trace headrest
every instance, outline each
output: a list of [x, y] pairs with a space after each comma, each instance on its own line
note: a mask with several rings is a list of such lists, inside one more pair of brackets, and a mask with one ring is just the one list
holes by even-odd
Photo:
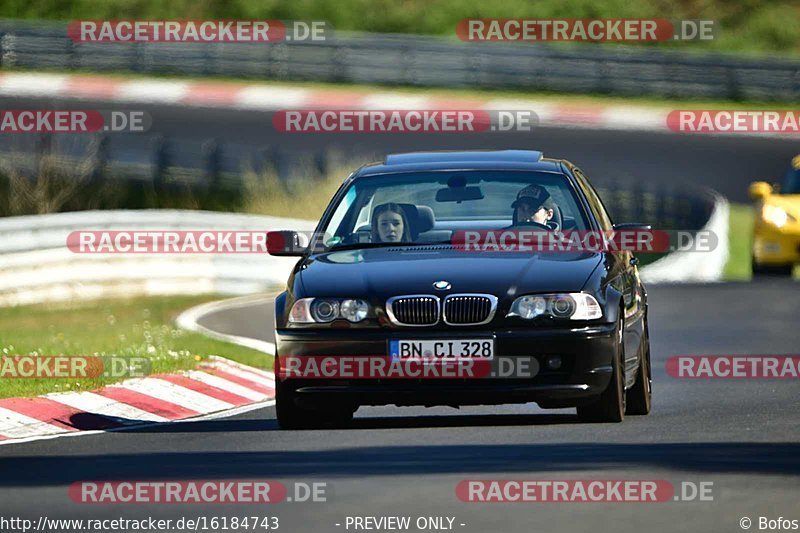
[[399, 205], [404, 211], [411, 227], [411, 235], [413, 239], [417, 238], [419, 234], [428, 231], [433, 228], [435, 222], [434, 211], [428, 206], [419, 205], [404, 203], [400, 203]]
[[416, 206], [418, 215], [418, 232], [421, 233], [426, 232], [430, 230], [434, 227], [435, 223], [435, 216], [432, 207], [421, 205]]

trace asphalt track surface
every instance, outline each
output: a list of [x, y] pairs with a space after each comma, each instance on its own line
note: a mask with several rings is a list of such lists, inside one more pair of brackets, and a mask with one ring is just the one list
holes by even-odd
[[[678, 354], [797, 354], [796, 318], [800, 311], [795, 282], [774, 280], [745, 284], [650, 286], [654, 408], [648, 417], [629, 417], [621, 424], [579, 424], [573, 410], [544, 411], [533, 405], [465, 408], [361, 408], [349, 429], [302, 431], [278, 431], [272, 406], [225, 419], [0, 446], [0, 515], [59, 518], [126, 518], [266, 515], [279, 516], [281, 531], [345, 531], [346, 516], [453, 516], [456, 532], [510, 531], [541, 532], [604, 531], [741, 531], [739, 520], [747, 515], [757, 529], [759, 516], [800, 518], [797, 503], [800, 492], [800, 418], [797, 380], [690, 380], [667, 377], [664, 368], [667, 357]], [[327, 502], [310, 503], [286, 502], [270, 506], [236, 505], [79, 505], [68, 498], [67, 485], [78, 480], [167, 480], [272, 478], [292, 487], [294, 482], [326, 482]], [[665, 479], [678, 488], [682, 482], [713, 482], [713, 501], [675, 501], [660, 503], [463, 503], [456, 498], [455, 486], [462, 479]], [[271, 340], [271, 302], [267, 299], [205, 316], [202, 324], [221, 331]]]
[[[116, 134], [110, 145], [119, 147], [119, 157], [140, 158], [148, 138], [159, 135], [193, 141], [199, 148], [201, 141], [214, 138], [229, 146], [224, 165], [257, 166], [258, 152], [277, 148], [295, 156], [330, 149], [347, 154], [359, 153], [361, 158], [379, 158], [387, 153], [431, 149], [539, 149], [547, 156], [568, 159], [580, 166], [596, 183], [635, 180], [645, 183], [689, 183], [711, 187], [735, 202], [746, 202], [748, 184], [755, 180], [777, 181], [785, 171], [791, 158], [800, 151], [796, 138], [721, 136], [548, 127], [542, 127], [531, 132], [470, 134], [466, 133], [351, 134], [333, 133], [316, 134], [278, 133], [272, 125], [272, 113], [259, 111], [130, 104], [123, 105], [58, 99], [0, 97], [0, 109], [101, 109], [144, 110], [154, 118], [150, 132], [138, 134]], [[31, 138], [28, 134], [0, 134], [0, 142], [15, 145]], [[197, 161], [180, 161], [187, 154], [174, 154], [177, 163], [192, 167]]]

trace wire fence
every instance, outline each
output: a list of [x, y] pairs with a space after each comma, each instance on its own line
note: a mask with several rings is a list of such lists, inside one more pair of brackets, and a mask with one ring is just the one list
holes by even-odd
[[[323, 148], [313, 151], [287, 149], [280, 146], [246, 146], [218, 139], [192, 140], [156, 135], [148, 137], [130, 136], [132, 146], [124, 136], [51, 135], [40, 135], [25, 151], [8, 152], [8, 146], [0, 146], [0, 173], [11, 170], [33, 180], [44, 173], [43, 166], [65, 178], [90, 179], [93, 184], [114, 183], [119, 190], [127, 186], [145, 187], [155, 195], [181, 194], [188, 191], [235, 200], [246, 194], [246, 173], [253, 179], [265, 179], [266, 175], [275, 176], [285, 183], [298, 179], [325, 179], [333, 172], [383, 158], [384, 154], [369, 153], [352, 148], [346, 153], [339, 148]], [[685, 183], [641, 180], [595, 176], [593, 181], [615, 221], [633, 221], [649, 223], [661, 229], [699, 229], [706, 223], [714, 207], [714, 196], [704, 188]]]

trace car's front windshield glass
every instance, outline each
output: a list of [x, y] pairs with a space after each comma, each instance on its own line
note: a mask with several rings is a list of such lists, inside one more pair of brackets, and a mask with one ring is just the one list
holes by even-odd
[[785, 175], [781, 183], [780, 192], [782, 194], [800, 194], [800, 168], [790, 168]]
[[[559, 173], [520, 171], [438, 171], [429, 172], [390, 174], [357, 179], [348, 189], [323, 228], [325, 247], [331, 249], [347, 247], [422, 244], [450, 242], [454, 232], [461, 230], [496, 230], [528, 224], [544, 229], [581, 230], [589, 229], [586, 218], [566, 177]], [[546, 227], [533, 225], [530, 212], [544, 209], [539, 218]]]

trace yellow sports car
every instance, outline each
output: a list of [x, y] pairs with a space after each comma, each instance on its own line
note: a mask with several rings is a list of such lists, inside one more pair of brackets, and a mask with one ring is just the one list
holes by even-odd
[[752, 267], [753, 275], [778, 275], [791, 276], [794, 265], [800, 262], [800, 155], [794, 157], [790, 168], [778, 185], [772, 186], [765, 182], [753, 182], [749, 188], [749, 194], [752, 199], [757, 201], [757, 214], [755, 222], [752, 255]]

